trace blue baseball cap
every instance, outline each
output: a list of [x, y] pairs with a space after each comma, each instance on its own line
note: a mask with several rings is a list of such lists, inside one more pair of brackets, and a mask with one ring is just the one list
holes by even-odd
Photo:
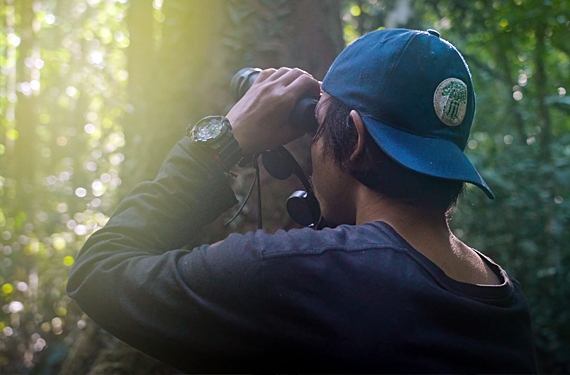
[[441, 38], [436, 30], [421, 31], [402, 29], [384, 29], [367, 34], [356, 40], [341, 52], [330, 68], [322, 83], [322, 90], [359, 113], [372, 138], [387, 155], [400, 165], [426, 175], [472, 183], [482, 189], [492, 200], [494, 195], [478, 172], [463, 152], [467, 143], [475, 111], [475, 95], [469, 69], [461, 54], [452, 44]]

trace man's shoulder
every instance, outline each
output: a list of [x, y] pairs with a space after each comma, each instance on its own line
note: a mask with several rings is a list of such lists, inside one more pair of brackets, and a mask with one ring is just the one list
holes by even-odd
[[[413, 255], [414, 250], [387, 224], [382, 222], [374, 222], [361, 225], [347, 225], [315, 231], [309, 228], [277, 231], [274, 235], [260, 230], [243, 234], [232, 234], [225, 240], [211, 246], [204, 246], [188, 255], [198, 262], [188, 262], [201, 272], [198, 265], [209, 264], [209, 269], [216, 270], [216, 277], [223, 279], [223, 283], [235, 283], [238, 279], [249, 285], [263, 285], [264, 289], [289, 285], [296, 285], [299, 280], [318, 278], [320, 283], [331, 282], [326, 288], [341, 281], [349, 275], [353, 275], [363, 283], [393, 284], [406, 278], [405, 275], [413, 274], [415, 279], [430, 277], [422, 265]], [[343, 281], [343, 288], [355, 284], [354, 279]], [[215, 276], [209, 275], [210, 281]], [[236, 274], [235, 269], [241, 270]]]
[[335, 228], [327, 228], [317, 231], [306, 228], [302, 229], [293, 229], [288, 231], [280, 230], [273, 234], [268, 234], [261, 231], [251, 234], [256, 240], [256, 244], [262, 258], [267, 259], [302, 256], [319, 256], [331, 252], [349, 253], [388, 249], [407, 251], [409, 246], [388, 224], [381, 222], [372, 222], [359, 225], [342, 225]]

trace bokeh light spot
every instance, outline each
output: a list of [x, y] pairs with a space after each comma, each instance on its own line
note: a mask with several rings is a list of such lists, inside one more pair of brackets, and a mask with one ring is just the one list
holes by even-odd
[[73, 230], [78, 235], [83, 235], [87, 234], [87, 228], [85, 225], [79, 224], [81, 225], [76, 225]]
[[88, 134], [92, 134], [95, 130], [95, 126], [93, 124], [89, 123], [84, 126], [84, 131]]
[[24, 304], [19, 301], [11, 301], [9, 305], [9, 311], [12, 313], [17, 313], [23, 310], [24, 308]]
[[[61, 237], [56, 237], [53, 241], [53, 248], [59, 251], [65, 249], [66, 245], [66, 241]], [[65, 261], [64, 262], [65, 264]]]
[[81, 198], [86, 196], [87, 192], [85, 188], [80, 187], [75, 190], [75, 194], [76, 196]]
[[40, 329], [45, 332], [49, 332], [51, 329], [51, 324], [49, 322], [45, 322], [41, 324]]
[[56, 18], [55, 17], [53, 14], [47, 14], [45, 17], [45, 22], [50, 25], [55, 23]]
[[63, 263], [64, 265], [69, 267], [73, 265], [74, 263], [74, 258], [70, 256], [66, 256], [63, 260]]
[[12, 293], [14, 289], [12, 285], [8, 283], [7, 283], [2, 286], [2, 292], [6, 294], [10, 294]]

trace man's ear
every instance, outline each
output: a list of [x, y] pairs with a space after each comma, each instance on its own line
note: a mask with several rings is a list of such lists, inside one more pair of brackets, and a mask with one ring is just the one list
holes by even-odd
[[361, 118], [357, 111], [352, 110], [349, 115], [358, 132], [358, 138], [357, 143], [355, 149], [350, 157], [349, 161], [354, 164], [362, 155], [364, 151], [365, 139], [366, 134], [365, 127]]

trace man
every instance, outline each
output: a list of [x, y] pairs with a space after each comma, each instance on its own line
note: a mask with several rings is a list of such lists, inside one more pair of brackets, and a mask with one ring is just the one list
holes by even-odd
[[303, 135], [289, 124], [289, 114], [300, 96], [319, 93], [319, 83], [299, 69], [264, 69], [248, 92], [224, 118], [205, 118], [174, 147], [154, 181], [140, 184], [121, 203], [107, 225], [87, 240], [69, 277], [68, 292], [94, 321], [116, 336], [139, 349], [188, 372], [286, 372], [523, 373], [536, 372], [528, 308], [518, 283], [496, 264], [455, 237], [447, 225], [446, 214], [467, 182], [477, 185], [491, 198], [491, 191], [463, 153], [476, 107], [469, 69], [458, 51], [435, 31], [399, 30], [381, 30], [362, 37], [341, 52], [322, 82], [322, 95], [315, 112], [320, 125], [312, 144], [313, 184], [325, 218], [336, 228], [292, 230], [288, 232], [233, 234], [223, 241], [189, 250], [182, 249], [200, 229], [237, 203], [223, 173], [236, 164], [242, 154], [272, 149]]

